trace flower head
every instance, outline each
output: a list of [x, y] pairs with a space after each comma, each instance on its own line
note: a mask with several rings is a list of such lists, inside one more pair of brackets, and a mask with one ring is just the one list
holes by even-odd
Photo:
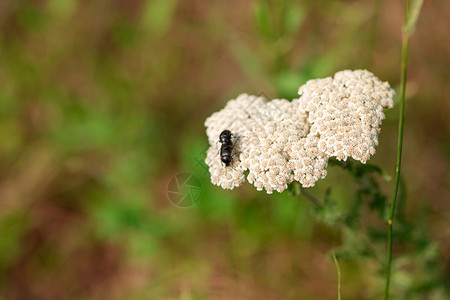
[[[330, 156], [344, 161], [350, 156], [365, 163], [370, 156], [374, 154], [378, 141], [379, 126], [384, 118], [383, 107], [393, 107], [393, 92], [388, 83], [383, 83], [370, 72], [361, 70], [353, 71], [346, 70], [336, 73], [334, 77], [309, 81], [299, 89], [299, 98], [292, 101], [277, 99], [268, 102], [265, 98], [243, 94], [229, 101], [223, 109], [211, 115], [205, 122], [207, 136], [211, 146], [207, 153], [206, 163], [209, 167], [212, 183], [227, 189], [233, 189], [245, 181], [245, 172], [249, 172], [246, 179], [259, 190], [265, 189], [269, 193], [275, 191], [281, 192], [286, 189], [288, 184], [295, 180], [300, 182], [305, 187], [314, 186], [317, 180], [326, 176], [326, 169]], [[233, 132], [233, 160], [231, 166], [226, 166], [221, 162], [220, 155], [219, 135], [225, 128]]]
[[320, 151], [331, 157], [335, 157], [339, 160], [346, 160], [348, 156], [365, 163], [375, 152], [375, 148], [378, 144], [378, 135], [381, 123], [384, 118], [383, 108], [392, 108], [394, 93], [387, 82], [382, 82], [371, 73], [365, 70], [358, 70], [354, 71], [347, 70], [335, 73], [334, 78], [329, 77], [324, 79], [311, 80], [299, 88], [300, 99], [294, 99], [292, 103], [297, 103], [302, 111], [308, 113], [308, 122], [311, 126], [309, 134], [318, 136], [320, 140], [318, 146]]

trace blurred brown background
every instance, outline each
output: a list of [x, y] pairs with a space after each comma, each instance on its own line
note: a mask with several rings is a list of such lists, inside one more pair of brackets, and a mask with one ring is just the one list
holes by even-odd
[[[224, 106], [225, 102], [243, 92], [292, 99], [300, 86], [309, 79], [329, 76], [342, 69], [367, 69], [398, 89], [400, 74], [400, 46], [403, 17], [401, 1], [288, 1], [115, 0], [111, 1], [41, 0], [2, 0], [0, 7], [0, 299], [337, 299], [336, 270], [328, 252], [342, 243], [341, 232], [310, 217], [311, 202], [284, 193], [271, 195], [256, 191], [248, 184], [230, 192], [211, 185], [202, 163], [207, 142], [203, 121], [213, 112]], [[450, 279], [450, 92], [450, 44], [449, 35], [450, 1], [425, 1], [415, 33], [410, 42], [403, 175], [406, 190], [405, 217], [414, 222], [420, 219], [434, 244], [444, 280]], [[384, 283], [376, 260], [362, 257], [341, 264], [343, 299], [380, 299]], [[376, 155], [371, 161], [393, 175], [396, 157], [398, 106], [387, 112]], [[180, 172], [192, 173], [203, 191], [199, 202], [187, 209], [170, 204], [167, 194], [169, 181]], [[341, 209], [350, 206], [354, 185], [343, 171], [330, 167], [328, 177], [308, 191], [320, 197], [330, 185]], [[431, 289], [427, 296], [414, 296], [415, 279], [403, 276], [414, 271], [394, 265], [393, 290], [406, 299], [444, 299], [441, 293]], [[384, 224], [370, 212], [364, 212], [365, 221], [385, 230]], [[400, 245], [394, 249], [394, 256], [414, 251]], [[393, 181], [382, 185], [387, 195], [392, 195]]]

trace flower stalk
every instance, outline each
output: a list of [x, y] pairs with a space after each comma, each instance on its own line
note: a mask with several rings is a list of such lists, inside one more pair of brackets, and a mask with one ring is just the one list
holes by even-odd
[[390, 283], [392, 264], [393, 228], [393, 223], [398, 193], [401, 170], [403, 140], [405, 109], [406, 88], [407, 72], [408, 46], [409, 38], [414, 30], [418, 17], [422, 3], [422, 0], [415, 0], [410, 9], [408, 0], [405, 0], [405, 12], [404, 23], [402, 33], [401, 76], [400, 106], [399, 119], [397, 158], [395, 179], [393, 196], [388, 221], [388, 235], [387, 258], [387, 268], [384, 300], [389, 299]]

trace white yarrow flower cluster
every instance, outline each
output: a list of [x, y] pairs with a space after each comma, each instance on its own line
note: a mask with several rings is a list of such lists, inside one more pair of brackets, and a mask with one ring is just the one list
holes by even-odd
[[[241, 94], [235, 99], [230, 100], [223, 109], [211, 115], [205, 122], [210, 147], [207, 153], [206, 163], [209, 167], [212, 183], [220, 186], [225, 189], [233, 189], [245, 181], [245, 173], [248, 172], [247, 180], [259, 190], [265, 189], [269, 193], [275, 191], [282, 192], [294, 180], [300, 182], [304, 188], [314, 186], [316, 181], [326, 176], [326, 169], [329, 157], [335, 157], [340, 160], [345, 160], [350, 157], [365, 163], [374, 152], [378, 142], [379, 128], [384, 117], [383, 108], [392, 108], [394, 93], [387, 82], [382, 82], [370, 72], [363, 70], [350, 71], [346, 70], [337, 73], [332, 77], [309, 81], [299, 89], [299, 98], [292, 101], [277, 99], [268, 102], [262, 97]], [[232, 165], [227, 167], [221, 162], [219, 136], [224, 129], [232, 131], [234, 147]]]

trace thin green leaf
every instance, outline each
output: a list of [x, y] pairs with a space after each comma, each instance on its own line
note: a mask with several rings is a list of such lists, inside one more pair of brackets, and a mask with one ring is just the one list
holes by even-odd
[[283, 20], [284, 29], [287, 34], [291, 34], [296, 32], [296, 31], [300, 29], [302, 23], [305, 17], [305, 12], [303, 8], [303, 7], [296, 3], [293, 3], [289, 5], [290, 6], [286, 9]]
[[142, 19], [141, 21], [144, 28], [148, 30], [152, 33], [156, 35], [161, 36], [167, 32], [173, 19], [178, 0], [152, 0], [146, 2], [143, 8]]
[[334, 263], [336, 267], [338, 280], [338, 300], [341, 300], [341, 276], [340, 269], [336, 256], [334, 252], [332, 252], [332, 256]]
[[379, 167], [375, 165], [371, 164], [366, 164], [365, 167], [365, 173], [375, 172], [381, 175], [384, 180], [389, 181], [391, 180], [391, 176], [385, 171]]
[[423, 2], [423, 0], [413, 0], [412, 4], [409, 8], [408, 12], [406, 25], [404, 30], [408, 35], [412, 34], [415, 29], [421, 9]]
[[267, 3], [263, 1], [260, 1], [255, 3], [254, 8], [254, 15], [255, 21], [257, 28], [261, 34], [261, 35], [270, 40], [274, 38], [275, 34], [275, 30], [271, 16], [269, 7]]

